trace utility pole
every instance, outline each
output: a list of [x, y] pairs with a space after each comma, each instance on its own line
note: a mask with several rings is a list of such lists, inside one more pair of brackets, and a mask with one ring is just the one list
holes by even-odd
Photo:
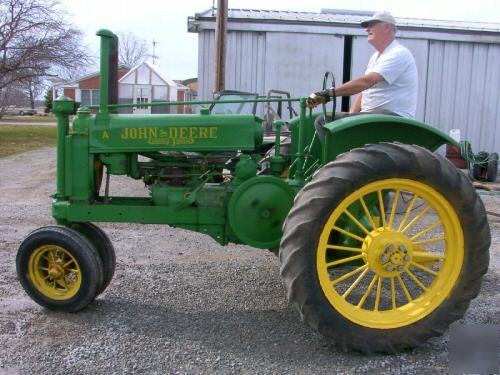
[[216, 47], [215, 67], [214, 72], [215, 73], [214, 80], [214, 92], [218, 92], [224, 90], [225, 86], [225, 71], [226, 49], [227, 20], [228, 16], [228, 0], [217, 0], [216, 31], [215, 29]]

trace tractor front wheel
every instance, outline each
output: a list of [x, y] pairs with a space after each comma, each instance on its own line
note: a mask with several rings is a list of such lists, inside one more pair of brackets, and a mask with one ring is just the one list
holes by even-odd
[[69, 228], [60, 226], [49, 226], [40, 228], [32, 232], [28, 236], [21, 244], [17, 254], [16, 263], [18, 277], [21, 284], [30, 297], [41, 306], [54, 310], [69, 312], [75, 312], [84, 308], [95, 299], [103, 280], [103, 268], [101, 260], [97, 251], [89, 240], [81, 234]]
[[366, 353], [377, 352], [393, 353], [425, 342], [428, 338], [442, 334], [450, 323], [462, 317], [471, 301], [479, 292], [482, 276], [488, 270], [490, 233], [483, 204], [467, 178], [445, 159], [418, 146], [384, 143], [353, 150], [341, 156], [321, 169], [297, 196], [294, 206], [286, 220], [280, 250], [281, 272], [290, 302], [299, 312], [303, 320], [325, 336], [333, 338], [341, 348], [358, 350]]
[[72, 223], [70, 227], [85, 236], [92, 244], [99, 254], [103, 267], [103, 281], [98, 293], [101, 294], [107, 287], [113, 278], [116, 266], [116, 257], [113, 245], [106, 233], [94, 224], [86, 222], [81, 222], [77, 223]]

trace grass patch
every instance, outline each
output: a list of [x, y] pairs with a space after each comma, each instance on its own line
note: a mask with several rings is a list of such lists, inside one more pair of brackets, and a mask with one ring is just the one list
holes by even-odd
[[14, 123], [12, 122], [18, 123], [22, 123], [43, 122], [56, 122], [56, 119], [54, 115], [50, 114], [51, 115], [41, 116], [36, 116], [38, 115], [32, 116], [3, 116], [0, 120], [0, 121], [5, 122]]
[[0, 125], [0, 158], [15, 154], [24, 152], [44, 147], [53, 146], [56, 144], [56, 134], [57, 128], [52, 126], [38, 126], [32, 125], [28, 126], [18, 125]]

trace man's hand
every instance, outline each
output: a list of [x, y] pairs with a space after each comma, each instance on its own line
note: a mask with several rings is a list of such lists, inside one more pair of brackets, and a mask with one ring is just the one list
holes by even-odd
[[329, 90], [322, 90], [324, 91], [320, 91], [310, 94], [308, 98], [307, 99], [306, 106], [311, 109], [314, 108], [320, 104], [326, 103], [330, 101], [331, 100], [331, 96], [329, 92]]

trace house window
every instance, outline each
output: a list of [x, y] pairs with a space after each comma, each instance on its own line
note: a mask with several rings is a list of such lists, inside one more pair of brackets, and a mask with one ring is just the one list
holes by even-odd
[[[136, 99], [136, 103], [139, 104], [144, 103], [148, 103], [149, 101], [149, 89], [145, 88], [137, 88], [136, 91], [137, 96]], [[141, 109], [145, 109], [149, 107], [145, 106], [137, 106], [136, 108]]]
[[99, 90], [81, 90], [81, 102], [82, 106], [89, 105], [98, 105], [99, 103]]

